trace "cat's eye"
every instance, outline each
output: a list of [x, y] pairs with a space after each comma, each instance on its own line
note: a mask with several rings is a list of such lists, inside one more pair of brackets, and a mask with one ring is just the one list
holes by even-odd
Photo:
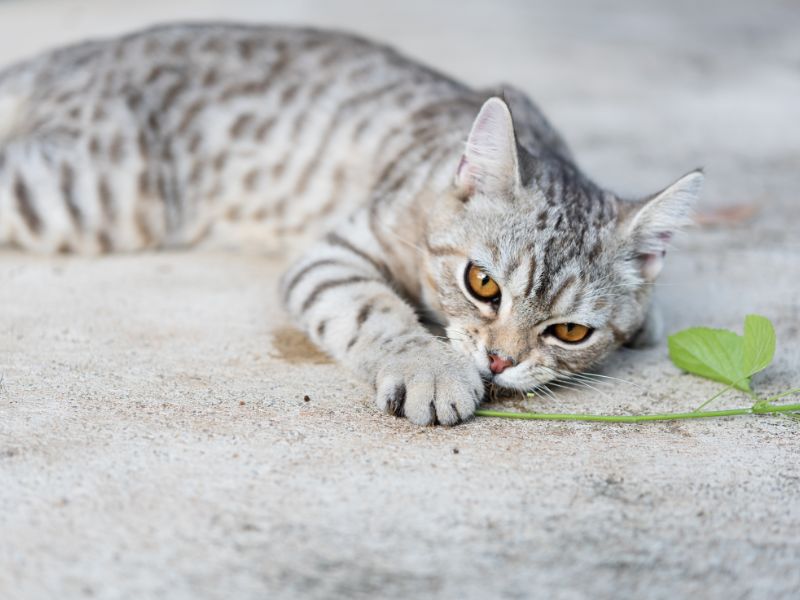
[[567, 343], [576, 343], [584, 341], [589, 337], [593, 330], [586, 326], [574, 323], [559, 323], [549, 327], [547, 331], [558, 339]]
[[495, 303], [499, 302], [501, 294], [499, 285], [477, 265], [470, 263], [467, 267], [465, 274], [465, 284], [470, 293], [476, 298], [482, 301]]

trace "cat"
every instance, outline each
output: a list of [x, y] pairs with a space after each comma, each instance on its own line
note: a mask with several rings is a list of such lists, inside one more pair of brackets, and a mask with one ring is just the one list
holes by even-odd
[[[408, 59], [393, 50], [355, 36], [320, 30], [226, 24], [177, 24], [59, 49], [0, 72], [0, 242], [39, 252], [106, 253], [190, 245], [231, 226], [288, 245], [297, 241], [303, 250], [280, 282], [281, 301], [293, 321], [343, 366], [373, 386], [378, 408], [421, 425], [454, 424], [469, 418], [484, 397], [486, 384], [526, 391], [595, 366], [621, 345], [652, 337], [650, 296], [671, 236], [687, 222], [703, 181], [702, 171], [691, 171], [661, 192], [640, 200], [625, 200], [595, 185], [580, 171], [565, 143], [526, 94], [510, 86], [478, 91]], [[435, 336], [422, 320], [437, 324], [445, 335]]]

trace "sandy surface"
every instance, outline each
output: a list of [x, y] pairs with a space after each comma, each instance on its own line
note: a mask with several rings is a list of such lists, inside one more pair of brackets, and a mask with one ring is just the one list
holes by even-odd
[[[374, 411], [369, 392], [290, 331], [275, 304], [280, 259], [221, 253], [176, 253], [103, 258], [36, 258], [5, 250], [0, 259], [0, 598], [23, 598], [628, 598], [798, 598], [800, 589], [800, 423], [783, 418], [747, 418], [634, 426], [520, 422], [478, 419], [457, 428], [420, 429]], [[757, 312], [773, 318], [780, 339], [777, 360], [754, 384], [767, 394], [800, 384], [800, 205], [797, 188], [800, 165], [800, 10], [788, 2], [638, 2], [626, 8], [594, 3], [441, 3], [433, 16], [421, 0], [392, 3], [264, 2], [232, 0], [85, 2], [0, 1], [0, 63], [57, 42], [126, 29], [166, 18], [215, 16], [348, 27], [389, 41], [477, 85], [509, 80], [531, 91], [571, 142], [583, 165], [601, 184], [638, 194], [652, 191], [696, 165], [706, 165], [709, 178], [703, 209], [757, 202], [759, 214], [746, 224], [695, 231], [681, 240], [658, 290], [670, 332], [695, 323], [738, 328], [746, 312]], [[618, 354], [602, 372], [631, 381], [509, 406], [562, 411], [647, 412], [690, 409], [718, 389], [672, 367], [663, 348]], [[733, 396], [719, 407], [747, 403]]]

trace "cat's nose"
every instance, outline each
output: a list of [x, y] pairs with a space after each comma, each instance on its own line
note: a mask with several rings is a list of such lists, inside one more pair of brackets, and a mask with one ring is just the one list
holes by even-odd
[[513, 366], [513, 362], [511, 359], [494, 354], [489, 354], [490, 366], [490, 370], [495, 374], [499, 374], [509, 367]]

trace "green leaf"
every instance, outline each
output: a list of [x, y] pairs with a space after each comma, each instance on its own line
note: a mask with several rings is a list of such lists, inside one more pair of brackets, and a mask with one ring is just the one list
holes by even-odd
[[766, 368], [773, 360], [776, 344], [775, 332], [770, 320], [765, 317], [757, 315], [747, 315], [745, 319], [744, 328], [743, 357], [743, 371], [749, 376], [754, 374]]
[[728, 330], [695, 327], [681, 331], [669, 337], [668, 342], [670, 358], [676, 366], [697, 375], [733, 386], [743, 391], [750, 391], [749, 380], [749, 373], [744, 370], [744, 338]]

